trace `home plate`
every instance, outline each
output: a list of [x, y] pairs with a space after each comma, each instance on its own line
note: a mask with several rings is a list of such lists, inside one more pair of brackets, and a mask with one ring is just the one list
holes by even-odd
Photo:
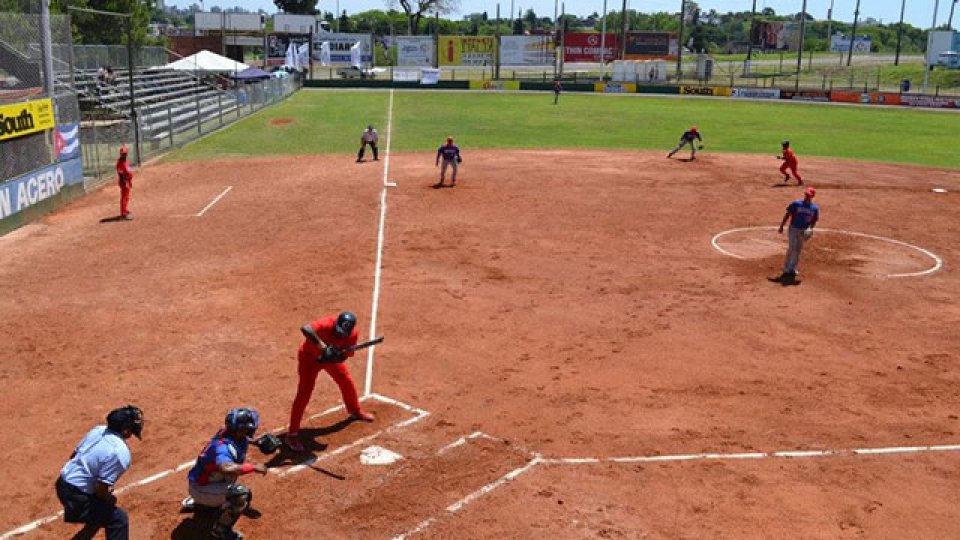
[[947, 193], [947, 190], [943, 188], [933, 188], [932, 191], [936, 193]]
[[362, 450], [360, 454], [360, 460], [363, 465], [389, 465], [403, 458], [400, 454], [379, 446], [371, 446]]

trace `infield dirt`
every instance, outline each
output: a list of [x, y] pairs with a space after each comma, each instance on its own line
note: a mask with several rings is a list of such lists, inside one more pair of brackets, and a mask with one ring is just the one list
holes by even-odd
[[[372, 390], [430, 412], [421, 421], [379, 433], [412, 417], [404, 409], [371, 400], [375, 424], [343, 423], [342, 410], [310, 421], [319, 463], [296, 474], [246, 478], [261, 516], [237, 524], [249, 538], [384, 538], [431, 520], [422, 538], [580, 538], [956, 537], [959, 452], [652, 464], [540, 465], [452, 513], [444, 508], [529, 462], [534, 454], [556, 458], [959, 444], [958, 274], [957, 171], [820, 159], [802, 159], [801, 173], [818, 191], [822, 226], [892, 238], [930, 250], [944, 260], [943, 269], [920, 278], [881, 278], [880, 274], [924, 269], [931, 261], [912, 252], [844, 236], [815, 235], [800, 262], [801, 285], [786, 288], [765, 279], [778, 273], [785, 241], [770, 230], [732, 242], [748, 259], [728, 258], [710, 246], [715, 234], [732, 228], [776, 225], [800, 189], [781, 186], [774, 157], [705, 154], [696, 162], [667, 161], [662, 153], [578, 151], [465, 151], [457, 188], [437, 189], [432, 153], [391, 154], [383, 260], [377, 331], [387, 339], [377, 350]], [[133, 181], [132, 222], [98, 223], [118, 211], [113, 185], [1, 240], [0, 341], [3, 345], [0, 443], [8, 449], [4, 476], [12, 503], [0, 510], [0, 533], [58, 511], [53, 482], [76, 442], [114, 406], [134, 402], [146, 411], [144, 441], [132, 441], [133, 464], [121, 486], [192, 460], [232, 406], [255, 405], [269, 429], [284, 427], [296, 384], [295, 355], [304, 321], [348, 308], [358, 312], [362, 336], [369, 332], [384, 161], [358, 164], [347, 155], [164, 164], [148, 167]], [[177, 511], [186, 490], [185, 470], [120, 494], [136, 539], [195, 538], [195, 519]], [[365, 443], [324, 459], [323, 455], [363, 438], [405, 456], [393, 466], [361, 466], [357, 456]], [[322, 374], [308, 415], [339, 403], [335, 386]], [[55, 521], [27, 534], [26, 538], [68, 538], [78, 528]], [[366, 355], [357, 355], [350, 366], [362, 392]], [[441, 448], [476, 430], [489, 434], [442, 452]], [[195, 215], [228, 186], [234, 188], [201, 217]], [[273, 464], [285, 468], [296, 460], [284, 455]]]

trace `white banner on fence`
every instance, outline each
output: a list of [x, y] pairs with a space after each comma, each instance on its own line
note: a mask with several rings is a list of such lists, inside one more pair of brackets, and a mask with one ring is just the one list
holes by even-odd
[[780, 99], [780, 89], [776, 88], [738, 88], [736, 87], [731, 89], [731, 96], [735, 98], [750, 99]]
[[360, 42], [361, 62], [369, 64], [373, 62], [371, 34], [347, 33], [325, 33], [314, 36], [314, 60], [321, 61], [320, 53], [322, 42], [328, 42], [330, 51], [330, 62], [347, 64], [351, 63], [351, 48], [358, 42]]
[[395, 68], [392, 72], [392, 80], [398, 82], [416, 82], [420, 81], [420, 69], [409, 69]]
[[422, 85], [434, 85], [439, 82], [440, 70], [435, 68], [431, 68], [427, 69], [421, 69], [421, 77], [420, 81]]
[[397, 65], [405, 67], [411, 66], [424, 67], [432, 67], [434, 64], [435, 46], [433, 36], [400, 36], [396, 38], [397, 46]]
[[[840, 52], [845, 53], [849, 51], [850, 45], [850, 37], [841, 35], [835, 35], [831, 37], [830, 52]], [[854, 39], [853, 46], [853, 53], [870, 53], [872, 45], [871, 37], [867, 36], [858, 36]]]
[[540, 35], [532, 36], [502, 36], [500, 46], [501, 64], [508, 66], [531, 65], [551, 65], [554, 59], [555, 47], [552, 36]]

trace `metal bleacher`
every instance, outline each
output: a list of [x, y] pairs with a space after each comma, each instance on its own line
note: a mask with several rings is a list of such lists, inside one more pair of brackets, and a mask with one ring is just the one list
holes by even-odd
[[[228, 113], [236, 111], [239, 104], [235, 96], [201, 80], [188, 72], [164, 69], [134, 70], [133, 79], [133, 98], [137, 111], [141, 135], [145, 141], [158, 141], [192, 129], [197, 129], [197, 125], [215, 120]], [[97, 80], [97, 70], [75, 70], [73, 83], [78, 91], [82, 110], [97, 111], [100, 118], [129, 118], [131, 104], [129, 79], [127, 70], [114, 70], [115, 79], [110, 85]]]

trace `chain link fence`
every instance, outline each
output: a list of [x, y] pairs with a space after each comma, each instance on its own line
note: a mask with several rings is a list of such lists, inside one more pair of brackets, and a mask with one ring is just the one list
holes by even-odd
[[[54, 49], [51, 56], [44, 54], [43, 24], [39, 0], [19, 0], [3, 4], [12, 11], [0, 11], [0, 106], [17, 104], [50, 98], [53, 104], [55, 120], [58, 126], [69, 126], [80, 122], [80, 113], [76, 97], [69, 83], [69, 55], [66, 49]], [[48, 129], [37, 133], [0, 140], [0, 182], [52, 165], [58, 158], [55, 132]], [[49, 17], [50, 41], [68, 46], [71, 41], [71, 29], [69, 17], [52, 13]]]

